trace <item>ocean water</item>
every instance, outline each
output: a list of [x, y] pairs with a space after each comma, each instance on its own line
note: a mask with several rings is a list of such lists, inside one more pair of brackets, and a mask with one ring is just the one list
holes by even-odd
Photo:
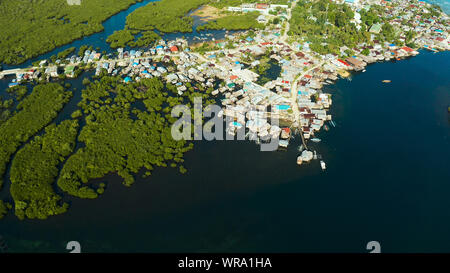
[[[333, 95], [332, 115], [337, 126], [319, 134], [323, 142], [309, 145], [319, 153], [327, 164], [327, 170], [322, 172], [318, 160], [302, 166], [296, 166], [297, 147], [300, 143], [297, 137], [287, 151], [260, 152], [256, 144], [245, 141], [196, 142], [196, 146], [186, 157], [187, 175], [181, 175], [169, 168], [156, 170], [150, 178], [140, 179], [130, 188], [123, 187], [115, 175], [106, 176], [107, 188], [105, 194], [96, 200], [70, 199], [71, 207], [68, 213], [42, 221], [31, 220], [19, 221], [12, 214], [1, 222], [0, 232], [9, 244], [11, 251], [65, 251], [65, 243], [77, 239], [85, 252], [177, 252], [182, 251], [205, 252], [219, 251], [234, 252], [366, 252], [366, 243], [373, 240], [380, 241], [382, 252], [450, 252], [450, 198], [450, 171], [448, 167], [450, 148], [450, 117], [447, 111], [450, 101], [450, 52], [433, 53], [422, 51], [419, 56], [400, 61], [369, 65], [365, 73], [353, 74], [352, 81], [341, 80], [325, 89]], [[388, 84], [381, 83], [383, 79], [393, 80]]]
[[450, 1], [448, 0], [429, 0], [425, 2], [429, 2], [435, 4], [439, 4], [437, 5], [441, 6], [442, 10], [448, 14], [450, 14]]
[[[71, 205], [68, 213], [44, 221], [32, 220], [20, 221], [11, 214], [0, 222], [0, 232], [9, 246], [11, 252], [66, 252], [67, 241], [80, 241], [83, 252], [362, 252], [366, 252], [367, 241], [380, 241], [382, 252], [450, 252], [450, 184], [449, 156], [450, 152], [450, 116], [446, 109], [450, 104], [450, 52], [433, 53], [422, 50], [419, 56], [404, 60], [370, 65], [365, 73], [353, 74], [352, 81], [342, 80], [325, 88], [333, 97], [333, 104], [330, 111], [337, 126], [318, 134], [323, 142], [309, 145], [319, 153], [327, 164], [327, 170], [322, 172], [318, 160], [301, 166], [296, 165], [298, 137], [292, 142], [287, 151], [261, 152], [256, 144], [245, 141], [195, 142], [195, 149], [186, 154], [187, 175], [182, 175], [169, 168], [156, 170], [151, 177], [137, 180], [131, 188], [124, 187], [117, 176], [111, 175], [100, 180], [107, 183], [105, 194], [96, 200], [82, 200], [65, 196]], [[80, 97], [81, 78], [70, 81], [76, 89], [74, 97], [58, 118], [57, 122], [69, 117]], [[0, 81], [0, 91], [3, 96], [9, 78]], [[7, 196], [7, 184], [0, 196]], [[383, 79], [393, 80], [388, 84], [381, 83]]]

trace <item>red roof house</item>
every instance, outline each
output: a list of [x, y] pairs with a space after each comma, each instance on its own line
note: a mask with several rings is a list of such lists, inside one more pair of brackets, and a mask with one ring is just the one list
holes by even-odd
[[407, 52], [411, 52], [414, 50], [409, 47], [405, 46], [401, 48], [403, 50]]

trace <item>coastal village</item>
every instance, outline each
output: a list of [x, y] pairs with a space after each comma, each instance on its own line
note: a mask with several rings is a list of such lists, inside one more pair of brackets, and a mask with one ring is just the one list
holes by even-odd
[[[0, 78], [13, 75], [10, 88], [32, 80], [55, 80], [76, 77], [79, 69], [94, 69], [96, 74], [120, 75], [125, 83], [139, 81], [144, 78], [159, 77], [176, 86], [179, 95], [186, 91], [188, 82], [194, 82], [215, 89], [211, 94], [220, 100], [223, 109], [218, 115], [227, 117], [227, 133], [234, 136], [241, 129], [245, 129], [245, 136], [249, 139], [258, 142], [266, 142], [278, 137], [280, 149], [287, 148], [292, 138], [299, 135], [303, 143], [298, 147], [299, 155], [297, 159], [298, 165], [321, 157], [307, 147], [309, 142], [321, 142], [316, 133], [322, 130], [329, 130], [337, 126], [329, 112], [333, 101], [332, 95], [323, 92], [323, 86], [332, 83], [340, 78], [350, 78], [352, 71], [364, 72], [368, 64], [381, 61], [398, 60], [419, 54], [419, 49], [438, 51], [450, 49], [448, 15], [442, 14], [440, 18], [434, 17], [424, 19], [414, 15], [416, 10], [426, 10], [428, 4], [423, 1], [414, 2], [395, 0], [390, 1], [378, 0], [340, 0], [334, 2], [351, 7], [354, 12], [354, 24], [358, 26], [360, 22], [359, 11], [376, 4], [388, 7], [390, 22], [400, 33], [400, 40], [406, 42], [406, 32], [412, 31], [416, 34], [414, 41], [416, 48], [376, 40], [376, 35], [383, 27], [379, 24], [373, 24], [369, 31], [372, 35], [371, 41], [350, 49], [344, 46], [339, 49], [341, 54], [319, 54], [310, 48], [310, 42], [306, 40], [291, 40], [288, 34], [291, 11], [297, 1], [292, 1], [289, 5], [273, 5], [265, 3], [244, 3], [240, 6], [228, 7], [227, 11], [239, 13], [261, 12], [257, 19], [259, 23], [267, 24], [264, 30], [228, 32], [223, 40], [212, 40], [205, 42], [210, 47], [205, 51], [198, 50], [199, 45], [189, 44], [186, 39], [179, 38], [170, 41], [160, 40], [152, 47], [140, 50], [119, 48], [116, 52], [104, 55], [94, 50], [85, 50], [82, 56], [74, 55], [64, 59], [58, 59], [53, 63], [48, 60], [42, 60], [37, 67], [0, 71]], [[263, 76], [257, 73], [261, 60], [265, 55], [280, 68], [280, 74], [264, 83], [260, 81]], [[268, 24], [275, 18], [279, 18], [279, 24]], [[412, 26], [401, 24], [404, 20], [410, 21]], [[320, 160], [321, 168], [326, 169], [325, 161]], [[388, 79], [380, 79], [387, 83]]]

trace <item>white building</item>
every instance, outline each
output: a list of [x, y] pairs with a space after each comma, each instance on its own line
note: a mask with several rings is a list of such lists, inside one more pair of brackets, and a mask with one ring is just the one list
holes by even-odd
[[68, 5], [81, 5], [81, 0], [67, 0]]
[[263, 24], [267, 23], [267, 18], [263, 15], [259, 15], [261, 16], [258, 16], [257, 20], [259, 23], [263, 23]]
[[228, 7], [228, 11], [235, 12], [242, 12], [242, 8], [240, 7]]

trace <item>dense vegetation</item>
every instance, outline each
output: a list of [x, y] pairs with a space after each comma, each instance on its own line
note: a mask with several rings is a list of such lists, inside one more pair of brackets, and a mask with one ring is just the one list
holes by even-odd
[[2, 200], [0, 200], [0, 219], [1, 219], [6, 215], [8, 211], [11, 207], [11, 205], [10, 204], [5, 202]]
[[267, 52], [265, 56], [262, 56], [259, 60], [260, 63], [256, 66], [251, 69], [254, 72], [260, 75], [260, 77], [257, 82], [258, 84], [263, 85], [271, 80], [268, 76], [267, 74], [273, 64], [270, 59], [268, 55], [272, 52]]
[[14, 98], [10, 98], [6, 100], [4, 100], [0, 95], [0, 125], [4, 122], [11, 116], [14, 104], [14, 100], [17, 102], [23, 99], [26, 95], [28, 91], [27, 87], [21, 85], [17, 86], [11, 87], [5, 90]]
[[57, 56], [58, 59], [63, 59], [67, 57], [71, 54], [75, 52], [76, 48], [75, 47], [71, 47], [58, 53]]
[[157, 41], [162, 38], [158, 34], [152, 31], [144, 31], [140, 37], [135, 41], [135, 37], [132, 30], [127, 29], [116, 31], [108, 37], [106, 41], [110, 44], [111, 48], [126, 47], [124, 46], [138, 47], [151, 46]]
[[[169, 83], [165, 86], [159, 78], [144, 79], [139, 82], [125, 84], [120, 77], [103, 76], [92, 82], [86, 82], [86, 89], [82, 91], [82, 99], [79, 105], [80, 109], [73, 112], [71, 120], [62, 121], [59, 125], [53, 124], [49, 125], [28, 143], [25, 142], [36, 134], [55, 117], [71, 94], [55, 83], [39, 85], [17, 105], [18, 112], [0, 126], [0, 152], [3, 175], [7, 163], [22, 143], [27, 143], [15, 154], [11, 167], [11, 186], [10, 190], [15, 206], [15, 213], [18, 218], [45, 219], [53, 215], [64, 213], [68, 206], [54, 190], [55, 180], [58, 187], [69, 194], [82, 198], [94, 198], [105, 191], [106, 183], [100, 183], [96, 186], [88, 183], [97, 178], [101, 178], [110, 173], [116, 173], [124, 179], [123, 183], [128, 186], [134, 182], [134, 176], [142, 169], [146, 170], [144, 176], [149, 176], [155, 167], [167, 167], [178, 168], [181, 173], [188, 171], [182, 166], [184, 153], [193, 148], [193, 144], [183, 140], [179, 141], [174, 140], [171, 133], [171, 125], [177, 120], [171, 116], [171, 108], [182, 103], [191, 107], [195, 97], [202, 97], [205, 104], [215, 103], [210, 97], [213, 88], [206, 89], [199, 84], [186, 83], [187, 90], [180, 97], [175, 86]], [[0, 219], [10, 206], [0, 202]], [[78, 133], [79, 119], [83, 119], [85, 124]], [[82, 142], [81, 147], [74, 151], [76, 141]], [[142, 106], [136, 106], [139, 100]]]
[[132, 41], [128, 43], [129, 46], [134, 47], [152, 46], [155, 42], [161, 39], [161, 37], [156, 33], [152, 31], [144, 31], [141, 36], [136, 40], [138, 41]]
[[[67, 161], [63, 167], [58, 182], [58, 186], [67, 193], [82, 198], [97, 198], [97, 192], [86, 184], [92, 179], [104, 177], [106, 174], [115, 172], [124, 179], [123, 184], [130, 186], [134, 181], [133, 175], [143, 168], [147, 170], [146, 175], [150, 175], [155, 166], [165, 166], [179, 167], [181, 171], [185, 171], [184, 167], [180, 165], [183, 161], [183, 154], [192, 148], [192, 145], [187, 145], [186, 141], [175, 141], [171, 135], [171, 123], [175, 121], [170, 116], [170, 107], [181, 102], [175, 98], [169, 97], [167, 92], [163, 92], [164, 84], [158, 79], [143, 79], [139, 83], [127, 84], [122, 83], [120, 77], [112, 77], [106, 76], [90, 84], [83, 92], [80, 104], [87, 124], [81, 130], [78, 140], [86, 145], [77, 150]], [[138, 100], [142, 101], [146, 109], [141, 110], [131, 106]]]
[[305, 37], [307, 41], [311, 42], [310, 48], [314, 51], [322, 54], [331, 53], [339, 53], [339, 47], [344, 46], [351, 48], [362, 42], [369, 41], [370, 35], [367, 29], [379, 18], [373, 8], [367, 13], [361, 12], [363, 24], [359, 31], [354, 24], [349, 21], [354, 18], [354, 13], [348, 5], [341, 5], [325, 0], [321, 0], [313, 2], [309, 2], [304, 0], [300, 0], [292, 12], [289, 34], [294, 36]]
[[0, 99], [0, 125], [4, 122], [10, 117], [11, 113], [10, 107], [11, 108], [13, 104], [13, 100], [12, 99], [4, 100], [1, 96]]
[[211, 0], [161, 0], [157, 2], [150, 3], [143, 7], [137, 9], [127, 17], [126, 24], [129, 29], [142, 31], [151, 30], [158, 30], [165, 33], [176, 32], [192, 32], [193, 23], [193, 19], [187, 15], [188, 13], [202, 5], [207, 3]]
[[234, 30], [258, 29], [263, 29], [264, 25], [257, 22], [257, 18], [260, 14], [257, 12], [248, 12], [250, 13], [240, 14], [236, 15], [234, 14], [216, 19], [208, 22], [202, 25], [197, 28], [198, 31], [205, 30], [213, 30], [211, 29], [217, 30], [221, 29]]
[[111, 48], [125, 47], [127, 44], [129, 42], [134, 40], [134, 35], [130, 32], [132, 31], [128, 30], [123, 29], [125, 30], [120, 30], [116, 31], [107, 38], [106, 42], [110, 43]]
[[15, 214], [19, 219], [30, 218], [46, 219], [49, 216], [63, 213], [67, 210], [68, 204], [61, 202], [61, 197], [54, 192], [52, 185], [58, 174], [58, 165], [73, 151], [78, 131], [78, 120], [66, 120], [57, 126], [53, 123], [47, 127], [43, 136], [36, 136], [34, 140], [24, 146], [16, 155], [12, 163], [10, 179], [11, 179], [11, 186], [10, 190], [15, 204]]
[[82, 5], [69, 6], [65, 0], [1, 0], [0, 5], [0, 46], [0, 63], [17, 64], [79, 38], [103, 30], [102, 22], [114, 14], [129, 7], [132, 4], [141, 0], [123, 0], [119, 1], [97, 0], [82, 1]]
[[27, 87], [22, 85], [18, 85], [18, 86], [11, 87], [6, 90], [6, 91], [14, 96], [17, 101], [19, 101], [23, 99], [26, 95], [28, 92], [28, 91]]
[[[0, 178], [4, 175], [6, 168], [11, 156], [21, 144], [25, 142], [43, 128], [57, 116], [57, 114], [68, 101], [73, 93], [66, 92], [61, 85], [54, 83], [47, 84], [37, 85], [33, 90], [31, 94], [21, 101], [17, 106], [18, 112], [0, 125]], [[2, 180], [0, 180], [0, 189], [2, 184]]]

